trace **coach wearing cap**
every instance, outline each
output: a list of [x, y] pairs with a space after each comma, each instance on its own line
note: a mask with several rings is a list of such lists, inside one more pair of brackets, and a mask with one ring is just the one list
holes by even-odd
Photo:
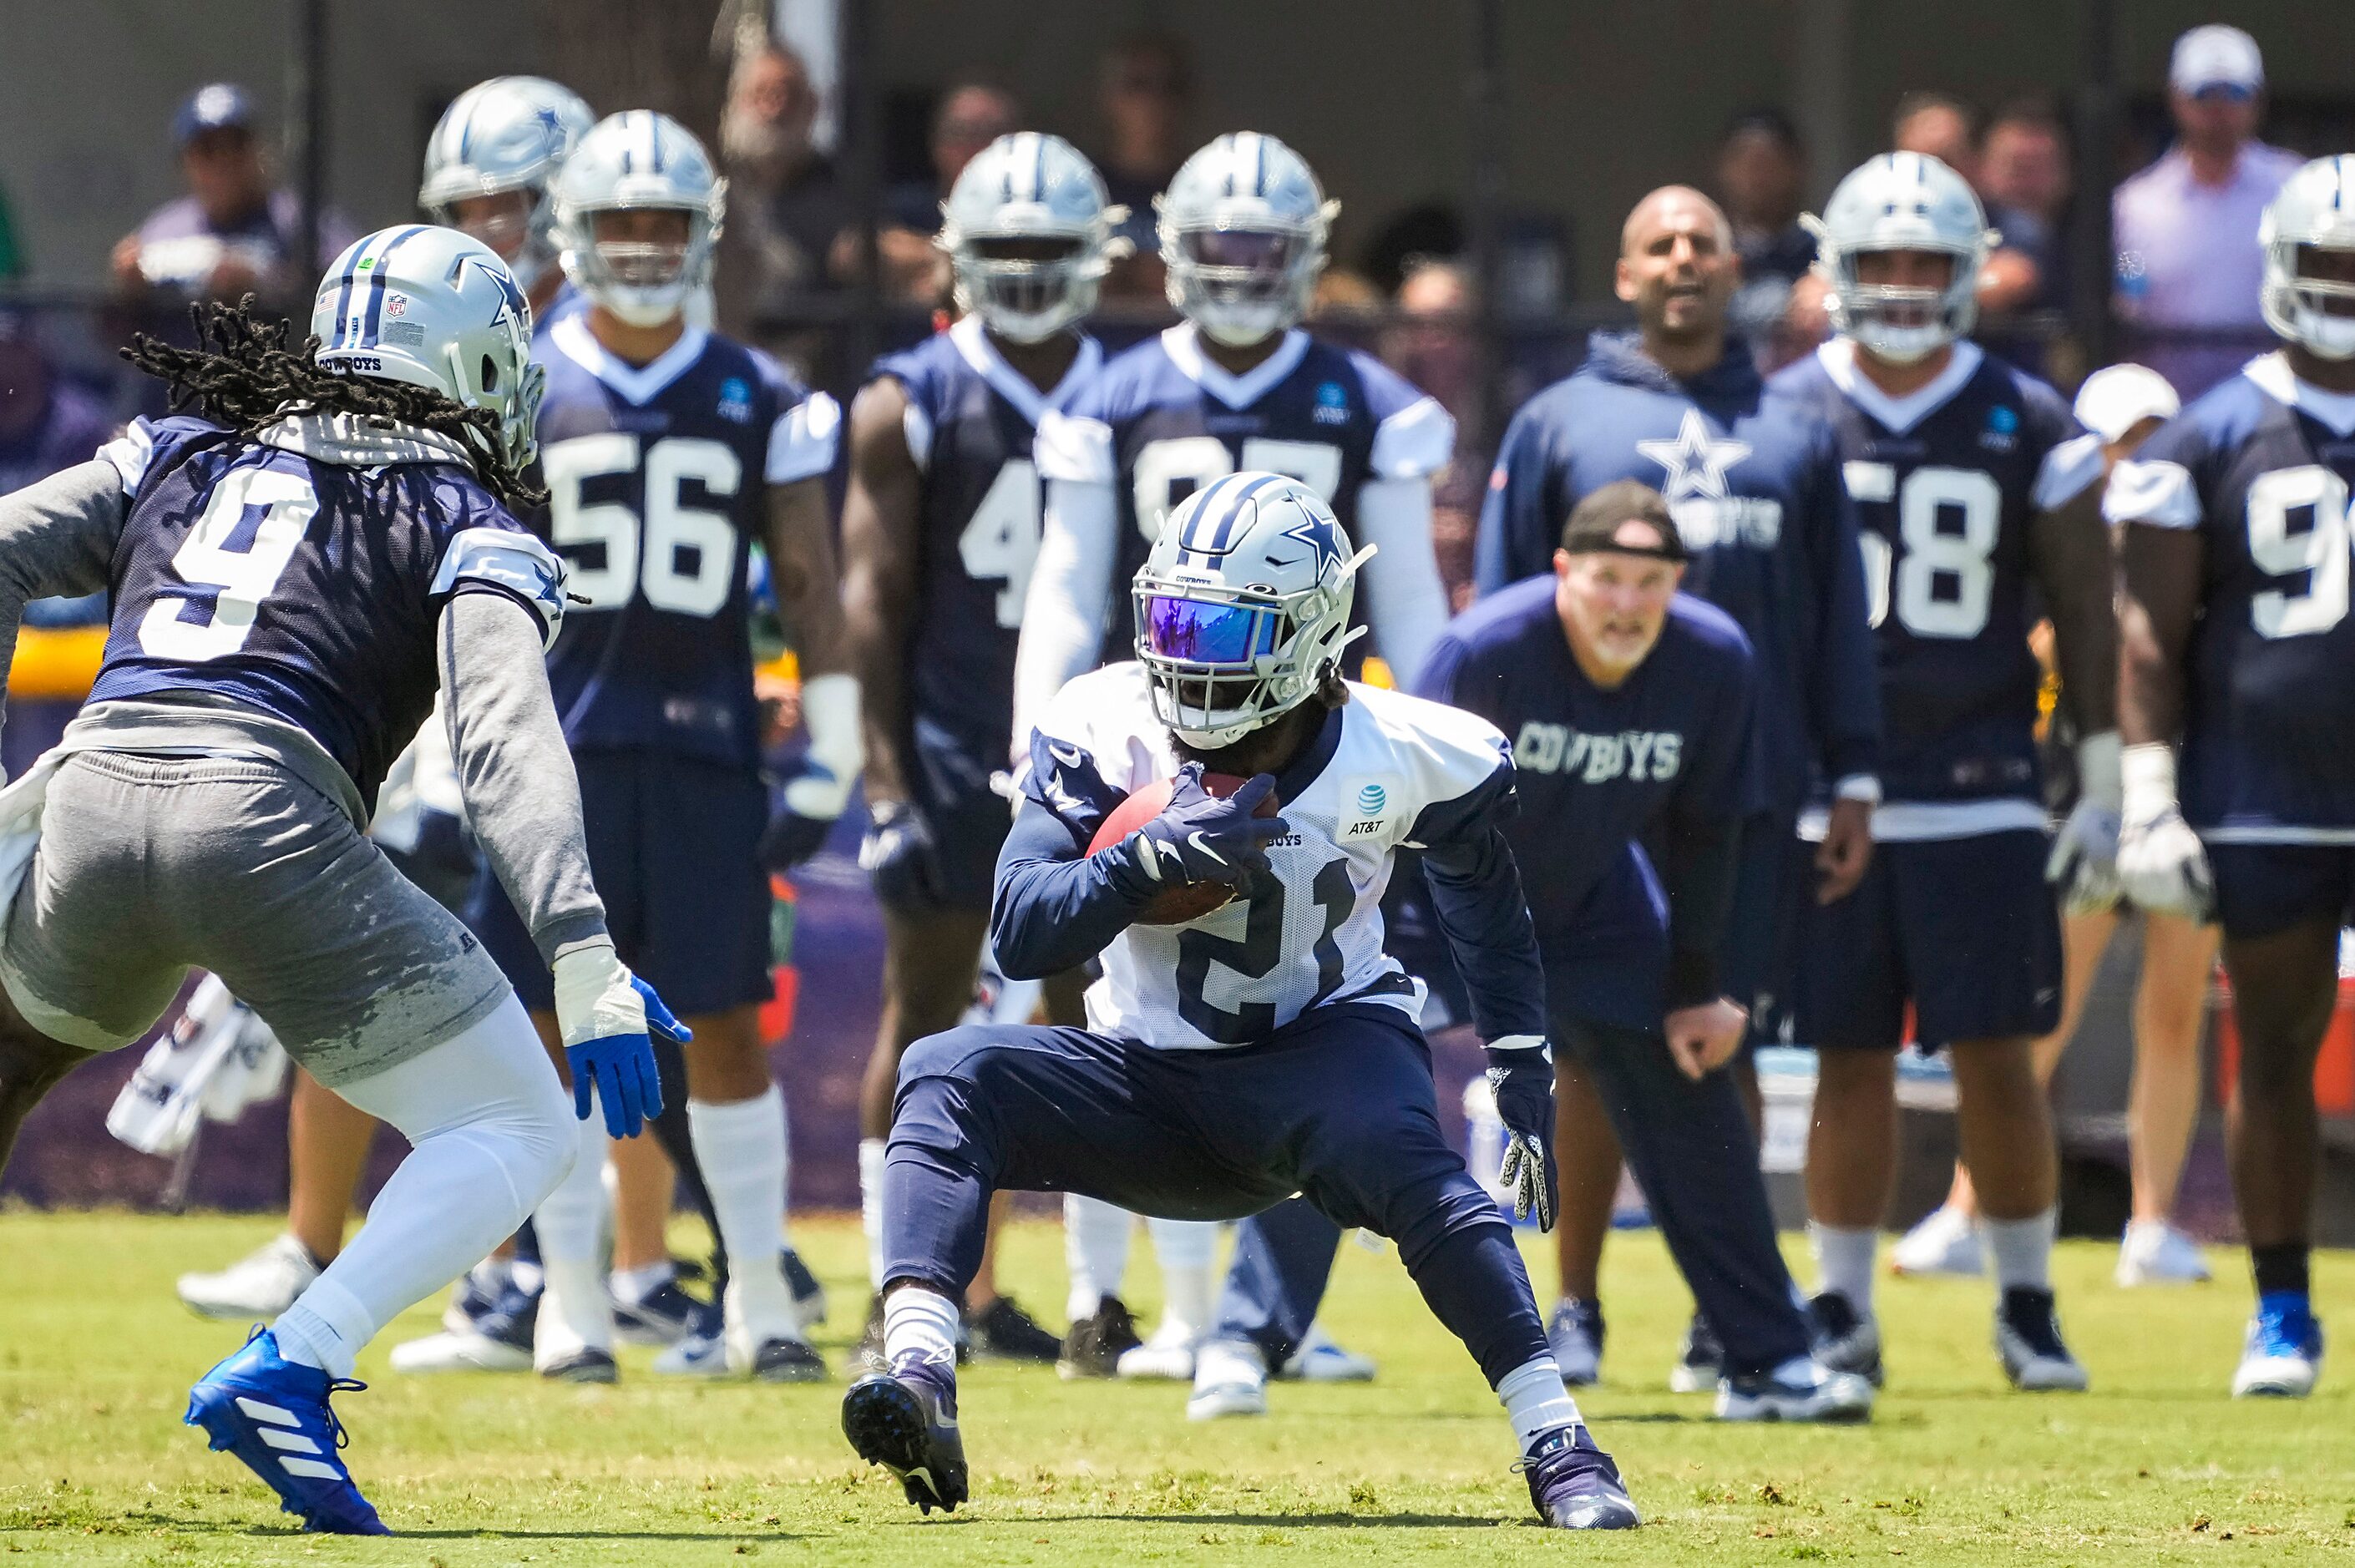
[[[1668, 1243], [1724, 1349], [1718, 1413], [1733, 1418], [1855, 1419], [1869, 1410], [1872, 1391], [1859, 1378], [1824, 1373], [1809, 1358], [1809, 1336], [1777, 1247], [1753, 1132], [1725, 1065], [1742, 1042], [1746, 1013], [1720, 986], [1717, 956], [1739, 856], [1740, 827], [1760, 789], [1748, 746], [1755, 680], [1751, 644], [1729, 615], [1678, 590], [1689, 551], [1660, 493], [1631, 480], [1599, 487], [1577, 504], [1561, 531], [1551, 571], [1496, 590], [1448, 627], [1427, 663], [1421, 694], [1483, 715], [1511, 738], [1522, 810], [1508, 830], [1545, 964], [1550, 1033], [1564, 1074], [1585, 1076], [1597, 1091]], [[1587, 1331], [1554, 1342], [1603, 1340], [1594, 1279], [1600, 1248], [1579, 1267], [1566, 1258], [1563, 1307]], [[1566, 1379], [1593, 1381], [1593, 1358], [1562, 1365]]]
[[300, 202], [292, 191], [271, 188], [250, 95], [236, 83], [218, 82], [201, 87], [182, 105], [173, 120], [172, 133], [188, 194], [159, 207], [113, 249], [112, 267], [118, 288], [128, 299], [238, 298], [248, 292], [283, 298], [304, 296], [319, 269], [357, 237], [347, 223], [331, 212], [322, 214], [317, 258], [299, 258]]
[[[2235, 27], [2210, 24], [2179, 37], [2170, 59], [2169, 105], [2178, 139], [2160, 159], [2118, 185], [2113, 199], [2117, 309], [2125, 320], [2153, 334], [2139, 355], [2167, 376], [2186, 401], [2237, 371], [2251, 355], [2272, 344], [2258, 313], [2263, 253], [2256, 238], [2262, 211], [2302, 161], [2296, 154], [2256, 141], [2265, 82], [2261, 52], [2250, 35]], [[2201, 334], [2207, 342], [2169, 342], [2169, 332]]]

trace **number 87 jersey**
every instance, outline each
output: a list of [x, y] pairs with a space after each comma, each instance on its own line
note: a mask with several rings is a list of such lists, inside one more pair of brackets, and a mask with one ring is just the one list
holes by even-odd
[[549, 502], [549, 539], [569, 561], [575, 603], [551, 653], [549, 673], [556, 707], [572, 749], [650, 748], [749, 768], [758, 764], [759, 727], [751, 676], [747, 579], [750, 544], [765, 522], [770, 487], [821, 479], [834, 463], [840, 413], [830, 397], [805, 393], [766, 355], [690, 325], [674, 346], [643, 367], [612, 356], [591, 334], [584, 311], [557, 318], [535, 346], [549, 376], [538, 428]]
[[2350, 624], [2350, 482], [2355, 482], [2355, 398], [2326, 393], [2297, 380], [2280, 353], [2261, 357], [2190, 405], [2115, 469], [2105, 503], [2113, 523], [2198, 531], [2203, 545], [2201, 607], [2189, 651], [2179, 792], [2186, 820], [2211, 842], [2355, 842], [2355, 624]]

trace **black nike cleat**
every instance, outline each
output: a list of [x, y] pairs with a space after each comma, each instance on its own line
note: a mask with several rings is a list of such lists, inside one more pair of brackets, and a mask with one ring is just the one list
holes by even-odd
[[927, 1515], [935, 1506], [950, 1512], [967, 1499], [967, 1467], [956, 1418], [954, 1369], [907, 1355], [897, 1371], [861, 1377], [847, 1391], [842, 1409], [842, 1429], [857, 1453], [868, 1463], [883, 1465], [901, 1481], [907, 1499]]
[[1030, 1318], [1010, 1297], [999, 1295], [966, 1319], [975, 1353], [1007, 1359], [1050, 1363], [1059, 1361], [1062, 1342]]
[[1132, 1316], [1119, 1297], [1103, 1296], [1096, 1312], [1072, 1323], [1062, 1342], [1057, 1362], [1059, 1374], [1066, 1380], [1114, 1378], [1121, 1353], [1142, 1344]]
[[1537, 1447], [1514, 1467], [1525, 1473], [1534, 1508], [1550, 1527], [1576, 1530], [1611, 1530], [1636, 1528], [1641, 1520], [1625, 1489], [1614, 1462], [1593, 1445], [1584, 1426], [1559, 1429], [1540, 1438]]
[[754, 1353], [751, 1372], [755, 1381], [773, 1383], [819, 1383], [828, 1381], [830, 1373], [821, 1354], [803, 1340], [781, 1338], [764, 1341]]

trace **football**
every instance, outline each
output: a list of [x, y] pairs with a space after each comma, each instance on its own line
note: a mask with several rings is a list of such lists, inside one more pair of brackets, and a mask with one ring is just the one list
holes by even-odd
[[[1142, 925], [1178, 925], [1195, 920], [1220, 908], [1235, 897], [1235, 888], [1217, 884], [1195, 884], [1171, 887], [1150, 901], [1134, 922]], [[1090, 845], [1091, 854], [1120, 842], [1166, 810], [1174, 791], [1174, 779], [1151, 782], [1133, 792], [1101, 823]], [[1231, 795], [1248, 780], [1233, 775], [1205, 773], [1200, 780], [1206, 792], [1221, 799]], [[1273, 789], [1261, 801], [1253, 815], [1263, 817], [1275, 816], [1281, 808]]]

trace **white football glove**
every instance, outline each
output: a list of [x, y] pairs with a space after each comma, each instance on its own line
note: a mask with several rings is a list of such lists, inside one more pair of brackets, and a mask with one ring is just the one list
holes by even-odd
[[2213, 880], [2201, 843], [2181, 814], [2177, 795], [2175, 757], [2166, 744], [2147, 743], [2124, 748], [2122, 758], [2123, 817], [2116, 863], [2118, 878], [2124, 895], [2145, 911], [2175, 913], [2201, 923], [2212, 917]]
[[2076, 747], [2081, 798], [2056, 835], [2046, 870], [2048, 883], [2061, 889], [2065, 913], [2073, 916], [2105, 911], [2114, 906], [2120, 896], [2116, 865], [2122, 820], [2123, 789], [2120, 737], [2115, 730], [2086, 736]]

